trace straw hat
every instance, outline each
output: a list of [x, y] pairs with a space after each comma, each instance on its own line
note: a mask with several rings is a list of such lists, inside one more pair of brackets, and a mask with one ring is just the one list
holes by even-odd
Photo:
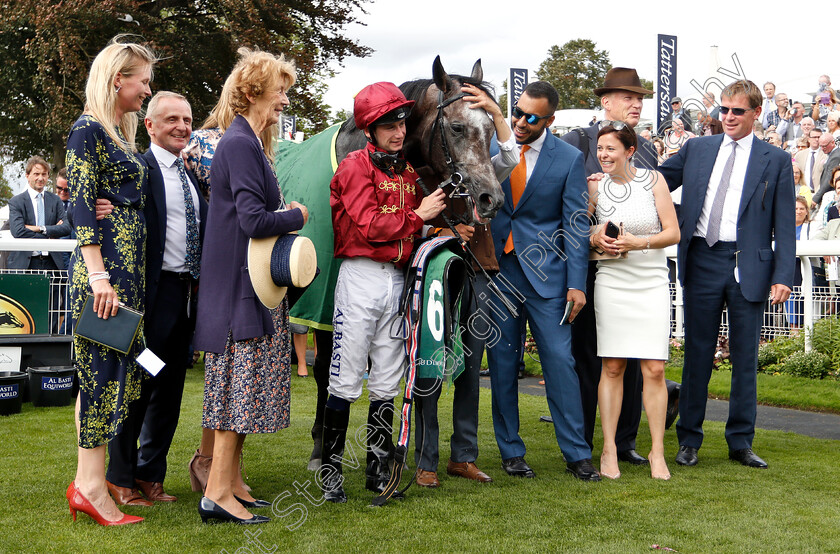
[[250, 239], [248, 249], [248, 268], [252, 285], [260, 301], [269, 309], [275, 308], [281, 303], [287, 292], [288, 287], [306, 287], [311, 283], [317, 273], [317, 257], [313, 242], [308, 238], [291, 233], [284, 235]]

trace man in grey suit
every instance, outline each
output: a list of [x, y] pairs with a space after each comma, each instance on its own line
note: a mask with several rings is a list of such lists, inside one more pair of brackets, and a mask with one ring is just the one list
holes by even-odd
[[820, 187], [813, 197], [813, 203], [819, 206], [825, 193], [831, 190], [835, 190], [832, 181], [832, 175], [834, 170], [840, 163], [840, 148], [837, 147], [832, 133], [823, 133], [820, 137], [818, 144], [821, 151], [828, 156], [825, 160], [820, 178]]
[[[26, 162], [25, 171], [28, 186], [26, 190], [9, 201], [9, 220], [12, 236], [16, 238], [33, 238], [37, 239], [60, 238], [70, 234], [70, 228], [61, 199], [55, 194], [45, 190], [50, 174], [49, 164], [40, 156], [33, 156]], [[64, 268], [62, 252], [34, 251], [18, 251], [10, 254], [7, 265], [9, 269], [55, 270]]]

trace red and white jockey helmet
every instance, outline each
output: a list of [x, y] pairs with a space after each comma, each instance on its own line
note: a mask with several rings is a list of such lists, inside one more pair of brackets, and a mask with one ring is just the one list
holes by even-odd
[[365, 130], [371, 126], [392, 123], [407, 119], [415, 102], [407, 99], [397, 86], [389, 82], [379, 82], [367, 86], [358, 93], [354, 100], [354, 120], [357, 127], [361, 130]]

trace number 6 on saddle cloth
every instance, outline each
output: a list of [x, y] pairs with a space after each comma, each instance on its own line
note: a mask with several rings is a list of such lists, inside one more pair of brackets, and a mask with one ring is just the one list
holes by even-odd
[[[405, 378], [405, 392], [401, 413], [401, 422], [390, 479], [384, 491], [371, 502], [373, 506], [383, 506], [399, 486], [409, 444], [412, 406], [415, 394], [423, 393], [414, 389], [417, 377], [437, 379], [439, 383], [448, 378], [455, 379], [464, 370], [464, 356], [460, 325], [461, 299], [469, 269], [463, 248], [455, 237], [435, 237], [419, 243], [408, 266], [401, 305], [400, 334], [406, 341], [407, 366]], [[402, 492], [409, 488], [410, 482]]]

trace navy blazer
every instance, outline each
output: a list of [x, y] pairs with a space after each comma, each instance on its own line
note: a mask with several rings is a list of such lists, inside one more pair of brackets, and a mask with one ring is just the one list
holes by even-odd
[[[144, 213], [147, 227], [146, 250], [146, 307], [149, 311], [154, 305], [159, 281], [166, 238], [166, 194], [163, 176], [158, 163], [151, 148], [140, 157], [148, 169], [148, 177]], [[199, 226], [200, 238], [203, 241], [207, 217], [208, 206], [201, 192], [196, 179], [192, 171], [186, 170], [190, 184], [197, 193], [200, 222]]]
[[[54, 193], [44, 190], [44, 203], [46, 235], [26, 229], [25, 225], [36, 225], [36, 215], [27, 189], [9, 200], [9, 222], [12, 236], [16, 238], [33, 238], [37, 239], [60, 238], [70, 234], [71, 228], [60, 197]], [[32, 251], [14, 251], [9, 254], [7, 265], [8, 269], [28, 269]], [[65, 269], [63, 252], [49, 252], [58, 269]], [[59, 226], [58, 221], [63, 221]]]
[[513, 228], [514, 247], [524, 273], [535, 290], [543, 298], [565, 298], [569, 288], [586, 291], [589, 229], [586, 194], [587, 189], [581, 152], [546, 131], [547, 134], [532, 174], [515, 209], [513, 209], [509, 177], [502, 182], [506, 201], [492, 222], [491, 228], [497, 259], [501, 258], [508, 235]]
[[[738, 252], [738, 268], [741, 292], [748, 301], [759, 302], [767, 300], [772, 283], [793, 287], [795, 259], [795, 220], [793, 175], [790, 155], [781, 149], [753, 137], [751, 153], [747, 168], [738, 214], [736, 242]], [[676, 155], [665, 161], [659, 168], [672, 191], [683, 185], [680, 215], [681, 238], [678, 249], [678, 263], [680, 280], [684, 287], [686, 279], [695, 277], [686, 274], [686, 262], [689, 243], [694, 235], [705, 199], [709, 181], [724, 135], [689, 139]], [[770, 243], [776, 241], [774, 253]]]
[[198, 297], [198, 309], [194, 345], [197, 350], [219, 353], [223, 351], [229, 332], [235, 341], [261, 337], [273, 333], [274, 329], [270, 314], [257, 298], [250, 280], [247, 265], [247, 251], [249, 238], [270, 237], [301, 229], [304, 223], [302, 212], [298, 209], [276, 212], [280, 205], [280, 193], [277, 178], [264, 153], [257, 137], [244, 117], [237, 116], [219, 141], [211, 166], [212, 202], [209, 207], [205, 238], [202, 250], [201, 281]]

